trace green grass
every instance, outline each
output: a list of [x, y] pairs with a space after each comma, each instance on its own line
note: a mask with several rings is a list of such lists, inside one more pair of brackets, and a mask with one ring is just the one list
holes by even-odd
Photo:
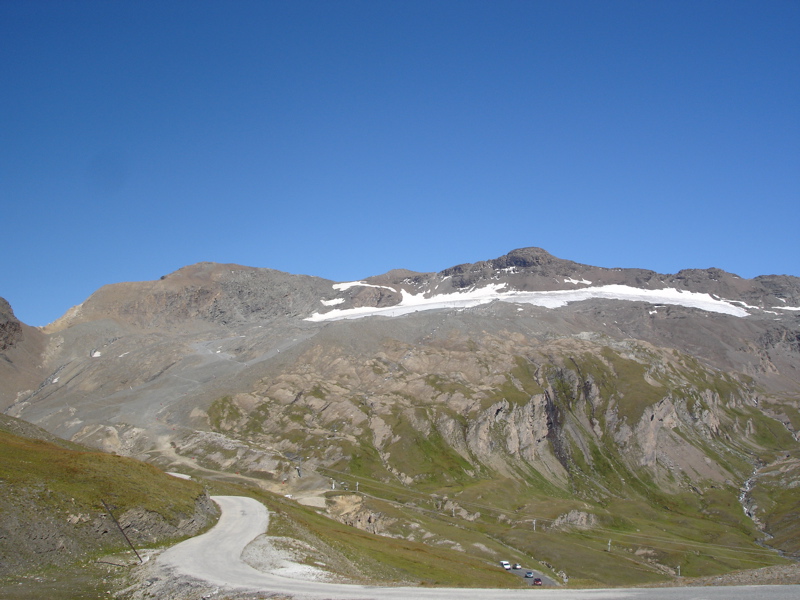
[[511, 374], [519, 381], [524, 391], [530, 396], [532, 396], [544, 393], [544, 390], [539, 383], [537, 376], [537, 370], [536, 365], [520, 356], [515, 356], [516, 367], [511, 370]]
[[267, 492], [225, 483], [216, 482], [211, 484], [214, 493], [241, 495], [253, 497], [264, 503], [275, 515], [276, 529], [267, 532], [276, 535], [290, 534], [335, 550], [343, 555], [351, 564], [357, 564], [362, 577], [368, 581], [463, 587], [520, 587], [519, 579], [508, 575], [491, 560], [437, 546], [374, 535], [332, 520], [311, 509]]
[[100, 452], [68, 450], [43, 441], [22, 438], [0, 431], [0, 454], [4, 457], [0, 464], [0, 481], [12, 488], [42, 489], [38, 495], [43, 506], [54, 509], [77, 510], [81, 508], [102, 510], [102, 499], [121, 513], [130, 508], [139, 507], [158, 513], [168, 521], [174, 523], [183, 516], [193, 513], [195, 499], [203, 493], [203, 488], [198, 483], [169, 476], [151, 465], [132, 459]]
[[758, 506], [757, 514], [765, 523], [774, 536], [769, 542], [772, 546], [777, 547], [795, 558], [800, 558], [800, 499], [800, 461], [800, 451], [782, 454], [782, 460], [773, 467], [765, 469], [758, 477], [757, 484], [751, 494]]
[[350, 450], [350, 459], [339, 465], [334, 465], [333, 468], [337, 470], [348, 469], [354, 476], [372, 479], [382, 479], [388, 474], [376, 449], [368, 442], [361, 440], [360, 444]]
[[211, 428], [217, 431], [225, 430], [230, 428], [232, 424], [240, 420], [243, 416], [241, 411], [234, 403], [230, 396], [225, 396], [213, 402], [207, 412]]
[[609, 348], [604, 348], [601, 354], [612, 366], [614, 376], [604, 375], [603, 380], [615, 393], [619, 416], [626, 419], [631, 426], [640, 420], [646, 408], [660, 401], [664, 396], [664, 389], [648, 383], [645, 378], [649, 366], [630, 359], [624, 358]]
[[426, 435], [416, 430], [402, 418], [394, 427], [395, 433], [400, 433], [401, 439], [387, 446], [386, 451], [392, 456], [391, 464], [403, 473], [415, 478], [418, 484], [430, 489], [462, 483], [471, 480], [466, 471], [472, 470], [472, 465], [446, 443], [439, 432], [433, 429]]
[[[0, 529], [3, 533], [0, 537], [0, 596], [7, 599], [60, 598], [67, 600], [87, 600], [106, 597], [115, 584], [111, 582], [117, 574], [94, 562], [108, 553], [128, 550], [127, 543], [108, 517], [104, 501], [119, 520], [130, 508], [155, 513], [174, 526], [195, 513], [197, 500], [206, 493], [200, 483], [169, 476], [151, 465], [132, 459], [90, 450], [74, 444], [55, 444], [47, 441], [22, 437], [0, 430]], [[127, 533], [137, 548], [141, 549], [142, 539], [150, 539], [146, 533], [134, 531]], [[160, 534], [159, 542], [176, 542], [178, 538]], [[56, 540], [64, 543], [63, 551], [56, 551]]]

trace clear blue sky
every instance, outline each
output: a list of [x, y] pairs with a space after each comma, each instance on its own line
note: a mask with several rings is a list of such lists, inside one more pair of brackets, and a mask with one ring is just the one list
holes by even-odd
[[800, 2], [793, 0], [751, 1], [466, 1], [97, 1], [0, 0], [0, 185], [4, 255], [0, 291], [24, 322], [37, 326], [52, 321], [106, 283], [152, 279], [199, 261], [231, 262], [347, 281], [402, 267], [423, 272], [496, 257], [518, 247], [539, 246], [560, 257], [604, 267], [643, 267], [667, 273], [716, 266], [746, 277], [774, 273], [800, 275]]

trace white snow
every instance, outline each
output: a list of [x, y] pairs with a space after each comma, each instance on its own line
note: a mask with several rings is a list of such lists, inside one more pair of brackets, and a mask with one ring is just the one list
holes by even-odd
[[396, 291], [395, 288], [385, 286], [369, 284], [363, 281], [357, 281], [353, 282], [349, 282], [339, 283], [333, 284], [333, 289], [340, 291], [346, 290], [352, 287], [369, 287], [387, 289], [392, 291]]
[[564, 282], [572, 283], [575, 284], [579, 284], [590, 285], [593, 283], [590, 281], [586, 280], [582, 278], [580, 280], [569, 278], [565, 278]]
[[760, 307], [755, 306], [746, 304], [745, 302], [737, 300], [732, 300], [731, 303], [737, 304], [750, 309], [758, 310]]
[[778, 307], [771, 307], [778, 310], [800, 311], [800, 307], [791, 307], [782, 306]]
[[321, 300], [321, 303], [325, 306], [332, 306], [340, 304], [346, 301], [345, 300], [344, 298], [334, 298], [336, 299], [328, 300]]
[[507, 284], [491, 284], [485, 287], [462, 292], [441, 294], [426, 298], [421, 294], [415, 295], [401, 290], [402, 300], [399, 304], [388, 307], [360, 307], [348, 309], [335, 309], [325, 313], [315, 313], [306, 319], [314, 322], [359, 318], [369, 316], [380, 316], [395, 317], [422, 310], [431, 310], [445, 308], [470, 308], [496, 300], [520, 304], [528, 304], [548, 308], [563, 307], [569, 303], [595, 298], [647, 302], [653, 304], [670, 304], [696, 308], [707, 311], [744, 317], [750, 314], [743, 308], [728, 301], [714, 298], [707, 294], [669, 288], [657, 290], [641, 289], [624, 285], [612, 285], [589, 287], [573, 290], [564, 290], [533, 292], [529, 291], [501, 291]]
[[175, 472], [167, 472], [165, 473], [174, 477], [182, 479], [189, 480], [191, 479], [191, 476], [186, 474]]
[[318, 321], [352, 319], [375, 315], [379, 315], [392, 317], [399, 316], [422, 310], [430, 310], [442, 308], [462, 308], [478, 306], [498, 298], [499, 292], [507, 284], [492, 284], [486, 287], [459, 293], [440, 294], [426, 299], [423, 294], [413, 295], [401, 289], [402, 299], [398, 305], [387, 307], [372, 307], [366, 306], [348, 309], [336, 309], [323, 314], [315, 313], [305, 320]]

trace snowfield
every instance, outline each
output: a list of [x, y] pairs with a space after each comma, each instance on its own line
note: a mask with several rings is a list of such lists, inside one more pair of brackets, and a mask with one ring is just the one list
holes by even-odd
[[[388, 307], [361, 307], [346, 309], [335, 309], [325, 313], [314, 313], [305, 320], [316, 322], [360, 318], [370, 316], [396, 317], [418, 311], [448, 308], [469, 308], [495, 301], [533, 305], [548, 308], [562, 307], [571, 302], [577, 302], [595, 298], [646, 302], [652, 304], [672, 304], [740, 317], [750, 316], [749, 312], [731, 301], [715, 298], [708, 294], [680, 290], [673, 288], [650, 290], [621, 285], [595, 286], [572, 290], [542, 291], [503, 291], [507, 284], [491, 284], [485, 287], [466, 291], [435, 295], [427, 298], [420, 294], [414, 294], [401, 290], [402, 300], [399, 304]], [[343, 290], [359, 285], [367, 285], [360, 282], [352, 282], [345, 284], [334, 284], [334, 289]]]

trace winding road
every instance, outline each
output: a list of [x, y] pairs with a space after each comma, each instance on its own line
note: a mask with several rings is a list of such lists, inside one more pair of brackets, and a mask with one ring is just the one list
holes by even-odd
[[163, 553], [158, 559], [158, 563], [185, 575], [223, 587], [277, 593], [303, 598], [323, 598], [332, 600], [393, 599], [436, 600], [498, 600], [536, 597], [560, 600], [641, 599], [653, 600], [797, 600], [800, 590], [798, 586], [693, 587], [648, 589], [608, 589], [574, 590], [541, 588], [513, 590], [496, 589], [395, 587], [385, 587], [339, 584], [291, 579], [259, 571], [244, 563], [240, 558], [243, 550], [253, 539], [265, 532], [269, 521], [269, 513], [264, 505], [251, 498], [234, 496], [216, 496], [212, 499], [220, 506], [222, 513], [219, 522], [206, 533], [176, 545]]

